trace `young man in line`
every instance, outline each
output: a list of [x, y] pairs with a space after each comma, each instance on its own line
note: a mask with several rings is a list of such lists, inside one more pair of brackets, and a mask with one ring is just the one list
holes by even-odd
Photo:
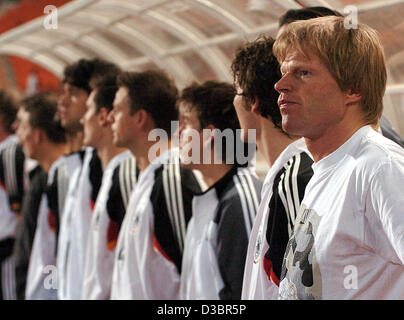
[[116, 94], [111, 118], [115, 144], [129, 149], [135, 157], [140, 173], [135, 187], [131, 195], [125, 217], [119, 234], [113, 269], [111, 299], [178, 299], [179, 291], [181, 266], [186, 227], [191, 215], [191, 206], [192, 192], [186, 187], [197, 183], [192, 171], [180, 170], [177, 151], [173, 150], [171, 138], [173, 123], [179, 117], [175, 106], [178, 92], [174, 83], [163, 71], [146, 71], [144, 72], [125, 72], [118, 77], [119, 89]]
[[[89, 145], [85, 144], [83, 140], [84, 129], [81, 120], [87, 110], [86, 105], [89, 96], [97, 82], [109, 77], [114, 77], [121, 71], [116, 65], [110, 62], [98, 59], [94, 59], [89, 61], [81, 60], [71, 67], [72, 70], [66, 71], [65, 82], [69, 89], [73, 88], [83, 94], [84, 90], [87, 94], [87, 98], [81, 106], [72, 112], [70, 119], [67, 123], [74, 123], [75, 128], [81, 127], [81, 143], [84, 150], [83, 161], [81, 167], [72, 174], [69, 184], [68, 197], [62, 219], [62, 229], [58, 254], [59, 287], [58, 294], [59, 299], [65, 300], [76, 299], [81, 299], [81, 292], [83, 281], [85, 254], [87, 245], [88, 233], [96, 199], [101, 185], [103, 170], [101, 160], [96, 149]], [[81, 85], [81, 88], [75, 88], [76, 85]], [[69, 119], [65, 113], [65, 120]], [[108, 153], [107, 148], [102, 151]], [[104, 154], [104, 158], [109, 156]], [[74, 127], [70, 124], [69, 127]]]
[[184, 89], [179, 99], [180, 127], [180, 153], [182, 166], [200, 171], [208, 189], [202, 193], [196, 193], [192, 203], [192, 217], [188, 227], [182, 266], [180, 299], [206, 299], [239, 300], [241, 296], [242, 281], [249, 237], [260, 199], [260, 192], [262, 184], [248, 166], [248, 160], [255, 152], [245, 158], [245, 146], [240, 139], [239, 131], [240, 126], [233, 106], [234, 90], [232, 84], [211, 81], [200, 84], [194, 84]]
[[6, 90], [0, 90], [0, 300], [15, 300], [15, 286], [14, 261], [12, 255], [24, 192], [24, 169], [25, 157], [22, 148], [18, 144], [18, 138], [14, 135], [14, 130], [12, 125], [15, 120], [17, 111], [17, 107], [15, 101]]
[[[343, 15], [337, 11], [330, 9], [326, 7], [318, 6], [308, 7], [300, 9], [290, 9], [283, 15], [279, 19], [279, 25], [278, 36], [282, 33], [286, 25], [295, 21], [304, 20], [321, 17], [330, 16], [334, 16], [343, 17]], [[404, 138], [399, 135], [393, 128], [391, 124], [387, 118], [382, 115], [379, 122], [379, 126], [378, 131], [384, 136], [395, 142], [404, 148]]]
[[116, 76], [101, 81], [95, 85], [87, 101], [87, 111], [82, 119], [84, 130], [84, 145], [91, 146], [97, 150], [103, 167], [103, 174], [101, 186], [95, 203], [88, 235], [84, 266], [82, 293], [82, 300], [105, 300], [110, 298], [113, 264], [117, 240], [122, 221], [125, 214], [127, 204], [123, 199], [128, 198], [136, 182], [137, 174], [135, 159], [128, 150], [114, 145], [113, 136], [109, 116], [117, 89]]
[[24, 150], [26, 156], [37, 161], [41, 167], [48, 175], [46, 191], [42, 195], [38, 216], [37, 226], [36, 230], [29, 264], [26, 287], [26, 299], [30, 300], [43, 299], [56, 299], [56, 292], [53, 287], [47, 288], [45, 282], [46, 275], [43, 270], [51, 265], [55, 265], [56, 261], [55, 252], [56, 240], [54, 224], [50, 213], [52, 200], [50, 196], [52, 188], [53, 177], [56, 171], [62, 166], [65, 159], [61, 156], [67, 152], [68, 147], [66, 143], [65, 133], [59, 122], [54, 118], [57, 111], [57, 101], [48, 95], [41, 93], [25, 99], [21, 101], [19, 110], [17, 116], [16, 133]]
[[387, 74], [384, 54], [379, 38], [374, 30], [360, 22], [356, 29], [345, 29], [343, 17], [325, 17], [290, 23], [274, 43], [274, 53], [281, 65], [282, 78], [276, 83], [275, 88], [280, 94], [278, 102], [282, 116], [282, 127], [288, 134], [303, 136], [315, 162], [313, 166], [314, 173], [308, 185], [297, 216], [293, 235], [288, 243], [283, 264], [279, 293], [280, 299], [401, 299], [404, 295], [404, 240], [402, 231], [404, 225], [402, 187], [404, 183], [404, 151], [399, 145], [377, 133], [372, 127], [377, 126], [383, 110], [382, 100], [385, 90]]
[[242, 299], [277, 299], [279, 282], [283, 258], [288, 240], [293, 231], [295, 220], [306, 186], [312, 175], [311, 165], [313, 161], [308, 153], [303, 140], [296, 136], [289, 135], [282, 130], [281, 125], [282, 120], [277, 101], [279, 95], [274, 88], [274, 84], [281, 78], [280, 67], [272, 52], [274, 39], [267, 37], [260, 37], [254, 41], [246, 44], [237, 51], [231, 66], [233, 72], [235, 87], [237, 91], [233, 102], [244, 133], [241, 137], [247, 141], [247, 129], [256, 129], [256, 138], [258, 149], [268, 164], [270, 169], [265, 178], [261, 196], [261, 200], [250, 238], [244, 273]]
[[65, 284], [63, 275], [65, 264], [62, 262], [65, 260], [67, 247], [69, 243], [68, 236], [68, 224], [63, 222], [68, 214], [63, 214], [67, 211], [71, 210], [71, 206], [75, 202], [74, 193], [76, 181], [83, 164], [83, 160], [86, 152], [82, 145], [83, 131], [80, 120], [86, 109], [86, 102], [91, 91], [89, 83], [94, 69], [94, 61], [84, 59], [80, 59], [74, 63], [65, 67], [62, 82], [62, 88], [58, 103], [58, 115], [62, 125], [66, 132], [67, 142], [69, 146], [69, 151], [65, 156], [68, 167], [64, 170], [60, 170], [55, 178], [59, 182], [57, 185], [59, 190], [53, 195], [59, 199], [60, 206], [53, 209], [54, 218], [56, 226], [57, 240], [57, 247], [55, 252], [57, 254], [58, 284], [59, 291]]

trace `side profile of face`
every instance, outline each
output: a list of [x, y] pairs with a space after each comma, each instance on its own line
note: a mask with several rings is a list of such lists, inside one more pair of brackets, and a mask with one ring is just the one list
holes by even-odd
[[196, 168], [198, 164], [203, 162], [203, 134], [199, 119], [198, 120], [197, 111], [193, 108], [191, 108], [187, 103], [181, 102], [179, 108], [179, 143], [180, 157], [182, 165], [191, 169]]
[[248, 135], [248, 130], [259, 130], [259, 125], [257, 121], [257, 118], [251, 109], [251, 106], [249, 106], [245, 96], [244, 96], [241, 88], [235, 82], [236, 93], [234, 97], [233, 104], [235, 108], [240, 125], [241, 131], [240, 135], [240, 139], [244, 142], [249, 142]]
[[102, 130], [101, 119], [102, 115], [101, 112], [97, 112], [96, 104], [94, 99], [98, 90], [93, 90], [90, 94], [89, 98], [87, 99], [86, 106], [86, 111], [84, 115], [81, 120], [81, 124], [83, 125], [83, 130], [84, 134], [83, 141], [83, 145], [87, 146], [91, 146], [95, 148], [99, 148], [98, 144], [101, 142], [102, 136]]
[[60, 118], [61, 124], [67, 131], [76, 131], [81, 130], [82, 126], [81, 127], [80, 120], [86, 111], [86, 102], [88, 98], [88, 94], [85, 90], [72, 85], [67, 83], [63, 83], [62, 92], [59, 98], [58, 109], [58, 113]]
[[134, 118], [136, 114], [136, 112], [131, 116], [130, 109], [130, 101], [128, 88], [124, 87], [120, 87], [116, 93], [115, 98], [113, 104], [113, 109], [110, 113], [109, 118], [112, 124], [111, 128], [113, 133], [113, 141], [116, 146], [130, 148], [136, 139]]
[[345, 117], [347, 109], [347, 94], [342, 91], [324, 63], [313, 51], [307, 50], [306, 56], [296, 49], [290, 49], [281, 65], [282, 78], [275, 84], [275, 88], [280, 94], [278, 99], [278, 103], [282, 117], [282, 126], [285, 131], [291, 135], [302, 136], [311, 139], [316, 139], [322, 136], [327, 130], [331, 130], [342, 121]]
[[38, 137], [39, 132], [31, 126], [30, 121], [30, 115], [24, 108], [19, 108], [17, 115], [16, 120], [13, 126], [14, 126], [16, 134], [20, 142], [27, 157], [32, 159], [37, 160], [36, 153], [37, 155]]

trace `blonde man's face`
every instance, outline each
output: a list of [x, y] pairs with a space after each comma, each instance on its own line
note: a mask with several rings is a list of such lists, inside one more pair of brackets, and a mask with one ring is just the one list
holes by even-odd
[[281, 65], [282, 78], [275, 84], [275, 88], [280, 94], [278, 99], [278, 103], [282, 117], [282, 127], [287, 133], [298, 136], [303, 136], [307, 138], [314, 139], [321, 137], [328, 130], [330, 130], [344, 119], [346, 110], [346, 94], [343, 93], [325, 65], [316, 54], [310, 51], [306, 52], [307, 57], [297, 50], [290, 49]]

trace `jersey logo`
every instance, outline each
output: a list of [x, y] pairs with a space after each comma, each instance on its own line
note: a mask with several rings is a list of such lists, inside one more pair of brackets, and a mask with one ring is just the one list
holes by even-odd
[[100, 218], [100, 211], [96, 211], [95, 213], [94, 222], [93, 230], [97, 231], [99, 230]]
[[131, 231], [134, 233], [136, 233], [139, 229], [141, 219], [140, 214], [136, 214], [134, 218], [133, 219]]
[[262, 230], [259, 230], [259, 233], [258, 233], [255, 245], [254, 260], [254, 264], [257, 264], [259, 262], [262, 249]]

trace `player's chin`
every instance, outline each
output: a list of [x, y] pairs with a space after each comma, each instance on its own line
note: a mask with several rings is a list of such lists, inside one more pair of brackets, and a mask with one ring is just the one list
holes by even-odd
[[289, 115], [285, 115], [287, 116], [282, 116], [282, 128], [287, 134], [291, 135], [298, 136], [302, 135], [301, 121], [298, 119]]

